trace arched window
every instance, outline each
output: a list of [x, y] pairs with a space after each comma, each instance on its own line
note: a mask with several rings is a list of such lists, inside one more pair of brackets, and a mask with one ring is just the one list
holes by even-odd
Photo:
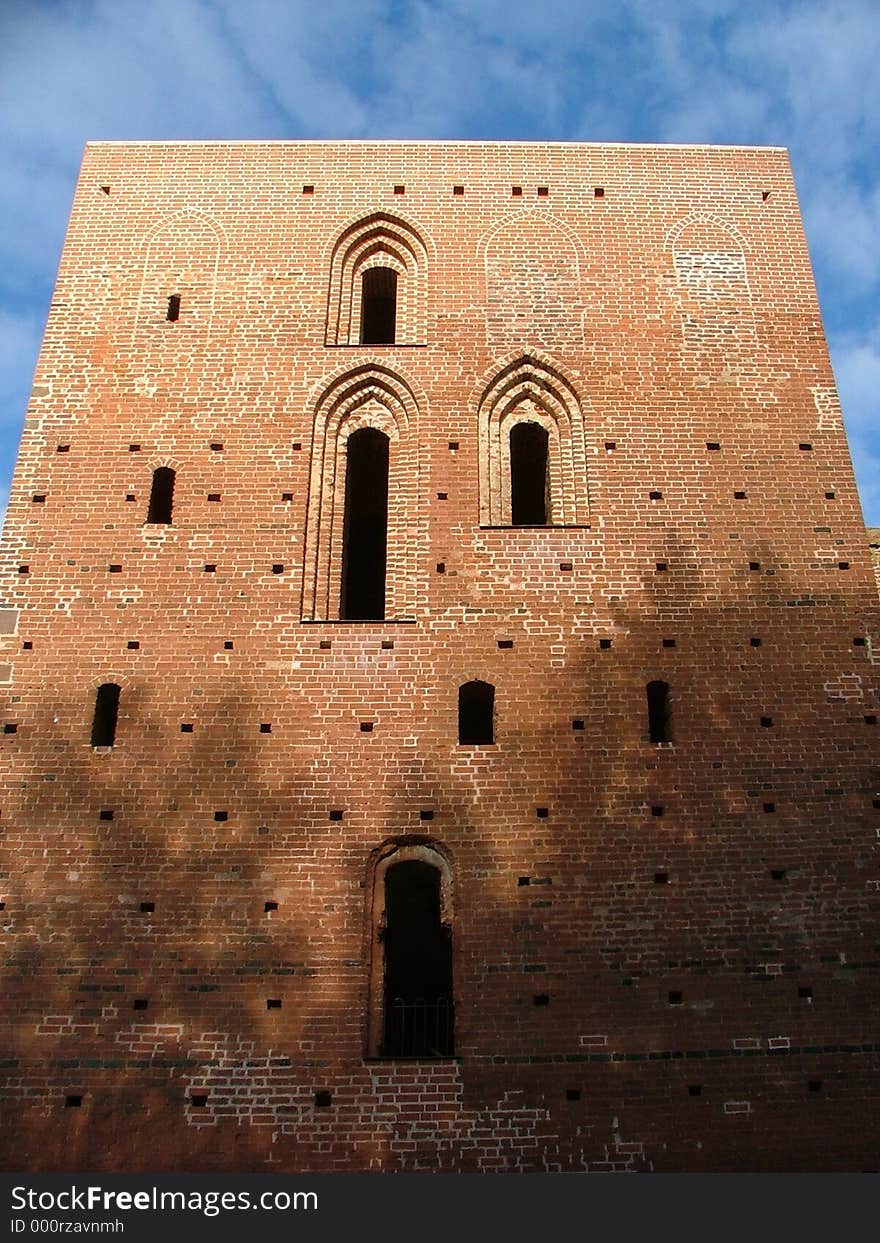
[[648, 683], [646, 688], [650, 742], [659, 744], [671, 742], [671, 716], [669, 698], [669, 684], [663, 681], [656, 680]]
[[362, 278], [361, 318], [361, 344], [395, 344], [397, 296], [397, 273], [390, 267], [375, 266], [365, 269]]
[[509, 440], [510, 448], [511, 516], [512, 525], [546, 525], [548, 521], [549, 504], [548, 450], [550, 433], [536, 422], [517, 422], [511, 427]]
[[374, 940], [373, 981], [374, 1003], [370, 1017], [372, 1054], [384, 1057], [446, 1057], [453, 1053], [452, 939], [449, 906], [450, 872], [445, 859], [430, 846], [395, 847], [377, 866], [374, 876]]
[[176, 473], [174, 469], [167, 467], [159, 467], [153, 473], [152, 483], [146, 522], [150, 524], [172, 524], [173, 497]]
[[90, 744], [94, 747], [113, 747], [115, 739], [121, 686], [115, 683], [105, 683], [98, 687], [96, 695]]
[[460, 745], [489, 745], [494, 743], [494, 704], [495, 690], [494, 685], [475, 679], [460, 686], [458, 698], [458, 740]]
[[387, 551], [389, 438], [375, 428], [362, 428], [348, 436], [346, 447], [346, 466], [340, 618], [344, 620], [382, 620], [385, 615], [385, 590]]

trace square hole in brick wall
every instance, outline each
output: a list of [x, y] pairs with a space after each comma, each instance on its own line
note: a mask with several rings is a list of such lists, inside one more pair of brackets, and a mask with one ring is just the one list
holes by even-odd
[[267, 1004], [267, 1009], [278, 1009], [282, 1008], [282, 1003], [281, 999], [276, 998], [267, 999], [266, 1006]]
[[809, 1092], [817, 1093], [822, 1091], [822, 1080], [814, 1079], [808, 1081], [807, 1087]]
[[676, 648], [676, 640], [673, 638], [664, 638], [662, 641], [662, 648]]
[[269, 913], [278, 910], [278, 902], [274, 900], [269, 900], [264, 903], [264, 912]]
[[332, 650], [332, 640], [321, 640], [319, 643], [319, 650]]
[[768, 716], [762, 716], [760, 719], [760, 723], [761, 727], [765, 728], [769, 728], [773, 726], [773, 721], [772, 717]]
[[272, 732], [272, 727], [271, 723], [266, 722], [262, 722], [259, 726], [259, 732], [263, 734], [267, 734]]
[[108, 567], [108, 572], [113, 573], [121, 573], [123, 568], [121, 564], [110, 564]]
[[213, 818], [215, 822], [226, 822], [228, 819], [228, 812], [224, 810], [215, 810], [213, 814]]
[[302, 187], [302, 195], [314, 195], [314, 184], [304, 184]]
[[864, 723], [868, 725], [876, 725], [878, 719], [876, 714], [864, 714]]
[[216, 572], [216, 563], [209, 563], [204, 565], [204, 572], [208, 573], [212, 573]]
[[651, 805], [651, 815], [654, 817], [662, 817], [664, 814], [664, 810], [665, 810], [663, 805]]
[[141, 451], [141, 445], [138, 443], [133, 443], [128, 445], [128, 451], [132, 453], [139, 452]]
[[668, 563], [664, 562], [656, 562], [656, 572], [666, 572], [668, 569]]
[[662, 499], [663, 495], [662, 491], [657, 489], [649, 491], [649, 500], [657, 500]]
[[141, 1011], [148, 1009], [148, 999], [144, 998], [135, 998], [133, 1001], [133, 1009]]
[[291, 449], [294, 451], [302, 451], [302, 442], [293, 442], [291, 445]]
[[654, 883], [660, 885], [668, 884], [669, 876], [667, 872], [656, 872], [654, 875]]
[[32, 497], [32, 503], [40, 504], [45, 503], [47, 494], [34, 494]]
[[223, 646], [224, 650], [233, 650], [234, 646], [234, 641], [228, 640], [223, 642]]
[[813, 991], [811, 986], [798, 986], [798, 996], [802, 999], [811, 999], [813, 996]]
[[369, 733], [374, 732], [374, 722], [368, 721], [364, 721], [359, 723], [360, 732]]
[[293, 502], [293, 492], [286, 492], [281, 495], [282, 502]]
[[528, 876], [519, 876], [517, 881], [518, 887], [524, 887], [529, 886], [531, 882], [531, 878]]
[[155, 903], [152, 901], [144, 901], [140, 903], [140, 909], [141, 913], [153, 913], [155, 910]]
[[604, 187], [600, 186], [595, 186], [593, 189], [594, 198], [603, 198], [605, 195], [605, 191]]
[[708, 451], [719, 451], [721, 446], [720, 447], [720, 442], [711, 441], [706, 443], [706, 447]]
[[419, 817], [421, 821], [433, 821], [434, 817], [434, 813], [433, 809], [421, 809], [419, 813]]
[[194, 731], [194, 727], [193, 723], [181, 723], [180, 731], [184, 733], [191, 733]]
[[533, 996], [533, 1006], [549, 1006], [550, 999], [548, 994], [538, 994]]
[[838, 564], [838, 569], [843, 570], [848, 570], [850, 567], [850, 563], [846, 561], [839, 561]]
[[381, 650], [393, 650], [395, 645], [393, 640], [383, 640], [380, 645]]
[[667, 999], [669, 1005], [681, 1005], [683, 1002], [683, 995], [681, 991], [675, 990], [670, 990]]
[[853, 638], [853, 646], [859, 647], [863, 647], [867, 646], [867, 642], [865, 637], [858, 636]]
[[497, 643], [498, 648], [504, 650], [508, 650], [513, 648], [514, 644], [512, 640], [498, 640]]
[[445, 562], [437, 562], [436, 565], [436, 573], [441, 574], [445, 574], [446, 570]]
[[3, 732], [6, 734], [12, 734], [17, 733], [18, 723], [8, 722], [4, 723]]
[[573, 572], [573, 562], [560, 562], [559, 568], [561, 572]]
[[212, 493], [207, 495], [208, 502], [212, 502], [216, 503], [221, 501], [221, 494], [217, 493]]
[[405, 194], [405, 186], [401, 184], [395, 184], [393, 188], [394, 195], [401, 195]]
[[800, 451], [812, 451], [812, 443], [806, 442], [801, 442], [798, 447]]
[[33, 645], [32, 641], [24, 641], [22, 645], [23, 650], [33, 650]]
[[606, 440], [604, 444], [604, 447], [607, 452], [611, 452], [615, 450], [617, 446], [616, 441]]
[[29, 565], [25, 564], [18, 566], [18, 574], [25, 575], [29, 574]]
[[332, 1092], [323, 1090], [325, 1091], [318, 1091], [315, 1093], [314, 1100], [315, 1107], [320, 1108], [326, 1108], [332, 1106]]
[[450, 440], [448, 443], [448, 449], [453, 452], [458, 451], [460, 446], [460, 442], [456, 440]]
[[128, 503], [135, 502], [136, 500], [136, 495], [131, 493], [127, 493], [124, 500]]
[[824, 495], [825, 499], [832, 500], [836, 499], [836, 495], [835, 491], [826, 491]]
[[127, 650], [140, 650], [140, 645], [139, 641], [127, 641]]
[[104, 821], [112, 821], [114, 818], [114, 809], [101, 809], [99, 812], [99, 820]]
[[70, 444], [58, 444], [56, 447], [56, 453], [68, 453], [70, 450]]
[[756, 636], [752, 636], [749, 640], [749, 645], [756, 648], [761, 646], [762, 642], [761, 638]]
[[272, 573], [277, 575], [284, 573], [284, 565], [281, 563], [272, 563]]
[[537, 197], [549, 197], [549, 187], [543, 186], [539, 186], [537, 189]]
[[689, 1095], [693, 1097], [697, 1097], [701, 1096], [702, 1092], [702, 1085], [688, 1085], [688, 1091]]
[[566, 1100], [572, 1102], [581, 1100], [581, 1090], [568, 1088], [570, 1089], [566, 1089]]
[[745, 491], [741, 490], [738, 490], [733, 492], [734, 499], [740, 500], [747, 499], [747, 495]]
[[583, 719], [572, 719], [571, 726], [572, 730], [578, 731], [582, 731], [585, 727], [585, 723]]
[[548, 818], [549, 814], [549, 809], [546, 807], [536, 807], [536, 818]]
[[511, 186], [511, 195], [514, 197], [521, 197], [523, 193], [521, 186]]
[[599, 648], [602, 650], [607, 650], [611, 649], [612, 645], [612, 640], [608, 638], [603, 638], [599, 640]]
[[329, 820], [334, 822], [343, 820], [344, 811], [340, 809], [334, 809], [329, 811]]
[[65, 1096], [65, 1107], [69, 1107], [76, 1108], [81, 1107], [83, 1098], [82, 1095], [76, 1094], [70, 1094]]
[[190, 1105], [197, 1108], [202, 1108], [207, 1106], [207, 1101], [208, 1099], [207, 1094], [199, 1093], [195, 1093], [190, 1096]]
[[754, 561], [750, 561], [748, 567], [750, 571], [760, 571], [760, 562]]
[[221, 452], [224, 450], [224, 446], [222, 442], [211, 442], [209, 447], [211, 451], [216, 452]]
[[771, 878], [776, 881], [781, 881], [785, 879], [786, 875], [786, 870], [781, 868], [774, 868], [770, 870]]
[[453, 196], [464, 196], [464, 185], [453, 185]]
[[765, 802], [762, 804], [763, 812], [769, 814], [775, 813], [776, 809], [776, 806], [774, 802]]

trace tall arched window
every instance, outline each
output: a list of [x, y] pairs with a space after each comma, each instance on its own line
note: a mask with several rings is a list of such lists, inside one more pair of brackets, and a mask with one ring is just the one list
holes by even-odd
[[361, 297], [361, 344], [394, 344], [396, 337], [397, 273], [390, 267], [374, 266], [363, 271]]
[[159, 467], [153, 473], [152, 483], [146, 522], [150, 524], [171, 524], [172, 520], [173, 498], [176, 474], [175, 470], [169, 467]]
[[340, 618], [344, 620], [382, 620], [385, 615], [385, 590], [387, 551], [389, 441], [385, 434], [373, 428], [362, 428], [348, 436], [346, 447], [346, 467]]
[[421, 859], [406, 859], [391, 866], [384, 872], [384, 956], [383, 1013], [381, 1055], [388, 1057], [435, 1057], [451, 1055], [453, 1047], [451, 928], [443, 922], [441, 904], [441, 871]]
[[649, 731], [650, 741], [657, 744], [671, 742], [671, 717], [669, 697], [669, 684], [664, 681], [656, 680], [648, 683], [646, 687]]
[[458, 697], [458, 740], [460, 745], [489, 745], [494, 743], [494, 704], [495, 690], [494, 685], [475, 679], [460, 686]]
[[112, 747], [115, 741], [120, 693], [120, 686], [115, 683], [105, 683], [98, 687], [95, 700], [91, 739], [91, 746], [96, 747]]
[[550, 510], [548, 464], [549, 433], [545, 428], [534, 422], [517, 422], [511, 427], [509, 441], [510, 453], [511, 521], [513, 525], [547, 525]]

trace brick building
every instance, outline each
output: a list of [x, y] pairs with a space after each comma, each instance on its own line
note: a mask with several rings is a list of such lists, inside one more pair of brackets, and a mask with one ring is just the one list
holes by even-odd
[[877, 595], [787, 156], [781, 149], [509, 143], [91, 143], [86, 151], [28, 413], [6, 526], [0, 648], [4, 681], [2, 1087], [5, 1169], [860, 1170], [878, 1164], [877, 979]]

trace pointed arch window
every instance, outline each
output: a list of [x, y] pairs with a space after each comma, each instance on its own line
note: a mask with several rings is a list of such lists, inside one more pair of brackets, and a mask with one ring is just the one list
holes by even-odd
[[387, 555], [388, 511], [389, 439], [382, 431], [369, 427], [354, 432], [347, 438], [340, 611], [341, 620], [384, 620]]
[[395, 344], [398, 274], [390, 267], [374, 266], [363, 271], [361, 286], [361, 344]]

